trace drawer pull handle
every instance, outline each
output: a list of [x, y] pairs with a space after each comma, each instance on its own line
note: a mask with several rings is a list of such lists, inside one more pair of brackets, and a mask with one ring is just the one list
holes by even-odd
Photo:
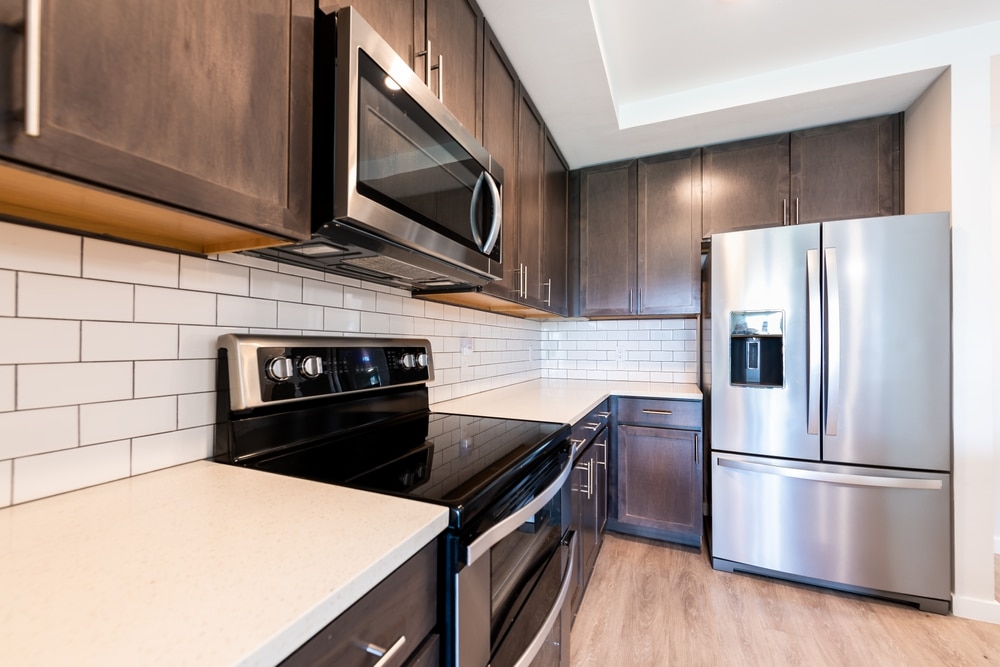
[[671, 410], [651, 409], [642, 409], [642, 413], [653, 415], [661, 415], [668, 416], [673, 414]]
[[601, 418], [606, 419], [610, 417], [611, 413], [607, 411], [602, 411], [604, 412], [599, 412], [595, 415]]
[[584, 430], [596, 431], [601, 427], [601, 423], [595, 423], [591, 422], [584, 425]]
[[373, 667], [383, 667], [389, 663], [402, 648], [407, 640], [403, 634], [390, 648], [386, 650], [374, 644], [369, 643], [365, 647], [366, 652], [380, 658]]

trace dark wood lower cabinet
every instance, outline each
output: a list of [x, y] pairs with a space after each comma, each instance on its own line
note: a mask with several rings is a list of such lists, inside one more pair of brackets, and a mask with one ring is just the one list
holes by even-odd
[[427, 667], [440, 664], [440, 640], [435, 628], [438, 614], [437, 596], [438, 542], [434, 540], [402, 565], [351, 607], [314, 636], [281, 663], [282, 667], [306, 666], [366, 667], [374, 663], [375, 657], [366, 651], [366, 645], [374, 645], [387, 651], [403, 640], [394, 665]]
[[[700, 547], [703, 528], [703, 484], [700, 419], [694, 424], [691, 419], [692, 410], [700, 410], [700, 401], [666, 401], [619, 399], [612, 490], [613, 516], [608, 523], [608, 528], [620, 532], [692, 545]], [[634, 419], [637, 423], [624, 423], [624, 419]], [[681, 428], [672, 427], [671, 419]]]

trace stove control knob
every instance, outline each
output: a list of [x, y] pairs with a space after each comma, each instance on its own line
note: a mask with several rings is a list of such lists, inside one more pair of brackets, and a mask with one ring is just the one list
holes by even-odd
[[404, 353], [400, 359], [400, 363], [404, 369], [410, 370], [417, 367], [418, 363], [417, 358], [411, 353]]
[[303, 358], [299, 367], [301, 375], [309, 380], [317, 377], [323, 373], [323, 361], [318, 355], [310, 355]]
[[429, 357], [426, 353], [422, 353], [417, 355], [416, 362], [418, 368], [427, 368], [429, 361]]
[[275, 382], [283, 382], [289, 379], [294, 374], [294, 366], [291, 360], [283, 356], [279, 356], [271, 359], [266, 363], [265, 370], [268, 377]]

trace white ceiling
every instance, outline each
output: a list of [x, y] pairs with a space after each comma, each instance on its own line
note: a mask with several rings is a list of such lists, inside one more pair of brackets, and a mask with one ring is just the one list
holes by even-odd
[[[620, 159], [905, 110], [943, 70], [944, 66], [886, 74], [875, 67], [880, 49], [1000, 19], [1000, 1], [990, 0], [478, 0], [482, 10], [572, 168]], [[831, 74], [838, 59], [853, 58], [853, 73], [848, 77]]]

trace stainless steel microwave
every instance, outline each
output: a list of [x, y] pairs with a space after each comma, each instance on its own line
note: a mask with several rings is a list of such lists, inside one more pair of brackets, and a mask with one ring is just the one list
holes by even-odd
[[353, 8], [346, 7], [329, 17], [317, 16], [314, 129], [314, 234], [309, 242], [257, 252], [282, 260], [414, 290], [437, 290], [479, 286], [502, 276], [502, 213], [503, 169], [397, 54]]

